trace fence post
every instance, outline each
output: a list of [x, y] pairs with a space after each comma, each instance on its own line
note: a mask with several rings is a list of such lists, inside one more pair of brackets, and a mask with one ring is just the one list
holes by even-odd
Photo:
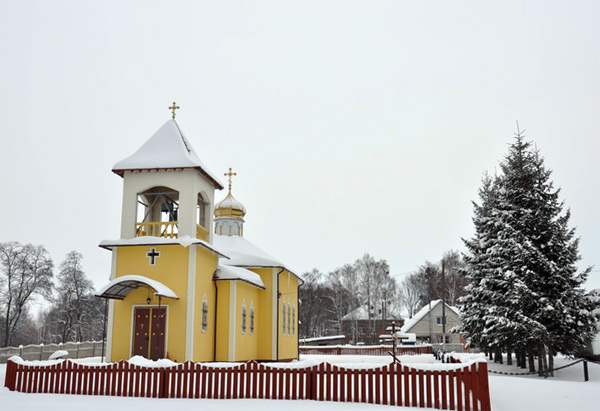
[[168, 398], [166, 397], [167, 387], [167, 370], [169, 370], [169, 368], [161, 368], [159, 372], [161, 383], [158, 394], [158, 398]]
[[584, 379], [584, 381], [589, 381], [588, 368], [587, 360], [586, 362], [584, 359], [583, 363]]
[[482, 411], [491, 411], [491, 405], [489, 389], [487, 362], [478, 362], [478, 377], [479, 387], [478, 394], [480, 398], [481, 408]]
[[17, 370], [17, 364], [13, 361], [9, 359], [7, 362], [6, 374], [5, 379], [5, 387], [12, 391], [15, 391], [16, 378]]
[[314, 400], [316, 400], [317, 395], [317, 391], [316, 387], [317, 383], [317, 371], [318, 365], [314, 365], [311, 369], [310, 374], [310, 389], [309, 387], [310, 392], [309, 399]]

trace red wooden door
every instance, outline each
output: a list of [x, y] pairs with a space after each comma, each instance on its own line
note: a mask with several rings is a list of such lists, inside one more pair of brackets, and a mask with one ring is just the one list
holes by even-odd
[[150, 345], [150, 359], [155, 360], [162, 358], [165, 358], [165, 342], [166, 320], [166, 308], [152, 308], [152, 329]]
[[133, 355], [140, 355], [147, 358], [148, 356], [150, 329], [150, 308], [136, 308], [134, 315], [135, 319], [133, 341]]
[[135, 308], [134, 317], [135, 319], [133, 341], [133, 351], [132, 355], [139, 355], [154, 360], [160, 359], [165, 357], [165, 342], [166, 320], [166, 308], [148, 307]]

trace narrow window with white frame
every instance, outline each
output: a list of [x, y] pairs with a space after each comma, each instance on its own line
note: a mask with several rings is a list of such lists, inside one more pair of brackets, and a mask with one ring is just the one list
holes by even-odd
[[288, 314], [287, 323], [288, 321], [287, 328], [287, 334], [288, 336], [291, 335], [291, 305], [292, 304], [288, 303]]
[[244, 334], [246, 333], [246, 305], [242, 305], [241, 322], [241, 333]]
[[201, 331], [206, 333], [208, 321], [208, 303], [205, 295], [203, 299], [202, 304], [201, 325]]
[[285, 335], [286, 325], [286, 306], [285, 302], [282, 302], [282, 335]]
[[254, 330], [254, 308], [252, 304], [251, 303], [250, 312], [250, 322], [249, 333], [252, 334], [253, 334]]
[[292, 306], [292, 336], [295, 336], [296, 317], [296, 313], [295, 306], [296, 305]]

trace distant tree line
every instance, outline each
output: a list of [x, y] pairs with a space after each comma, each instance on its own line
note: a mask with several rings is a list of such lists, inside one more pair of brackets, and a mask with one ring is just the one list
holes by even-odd
[[[56, 277], [52, 258], [44, 247], [29, 244], [23, 245], [17, 242], [0, 243], [0, 346], [15, 346], [23, 344], [56, 343], [74, 341], [99, 340], [103, 337], [104, 300], [94, 296], [93, 284], [83, 271], [82, 264], [83, 255], [75, 251], [70, 252], [59, 266]], [[32, 314], [32, 305], [41, 301], [45, 301], [50, 305], [36, 314]]]
[[[467, 282], [464, 275], [464, 264], [461, 254], [456, 251], [449, 251], [436, 263], [426, 262], [414, 272], [407, 275], [399, 284], [389, 270], [389, 266], [386, 260], [377, 260], [368, 254], [327, 274], [322, 273], [316, 269], [303, 274], [304, 283], [300, 288], [299, 294], [301, 302], [299, 330], [301, 338], [309, 338], [342, 334], [342, 321], [348, 321], [352, 333], [357, 326], [359, 312], [379, 311], [386, 311], [391, 319], [391, 313], [403, 312], [409, 318], [430, 301], [445, 298], [449, 305], [454, 305], [458, 297], [462, 296]], [[369, 329], [375, 329], [375, 322], [382, 319], [383, 314], [367, 316], [372, 323]], [[369, 343], [375, 343], [378, 336], [371, 336]], [[442, 265], [445, 280], [442, 279]]]

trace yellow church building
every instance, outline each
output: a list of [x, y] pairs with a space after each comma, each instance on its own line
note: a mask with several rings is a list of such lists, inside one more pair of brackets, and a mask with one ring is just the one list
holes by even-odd
[[99, 246], [113, 252], [109, 282], [97, 292], [98, 296], [109, 299], [106, 357], [108, 361], [118, 361], [138, 355], [151, 359], [168, 358], [174, 361], [287, 361], [298, 357], [298, 288], [303, 281], [290, 268], [254, 245], [243, 236], [245, 207], [232, 196], [231, 188], [232, 170], [225, 174], [229, 179], [229, 192], [223, 200], [215, 204], [215, 191], [224, 188], [218, 178], [204, 165], [181, 130], [174, 116], [132, 155], [117, 163], [112, 171], [123, 178], [122, 218], [120, 240], [103, 240]]

